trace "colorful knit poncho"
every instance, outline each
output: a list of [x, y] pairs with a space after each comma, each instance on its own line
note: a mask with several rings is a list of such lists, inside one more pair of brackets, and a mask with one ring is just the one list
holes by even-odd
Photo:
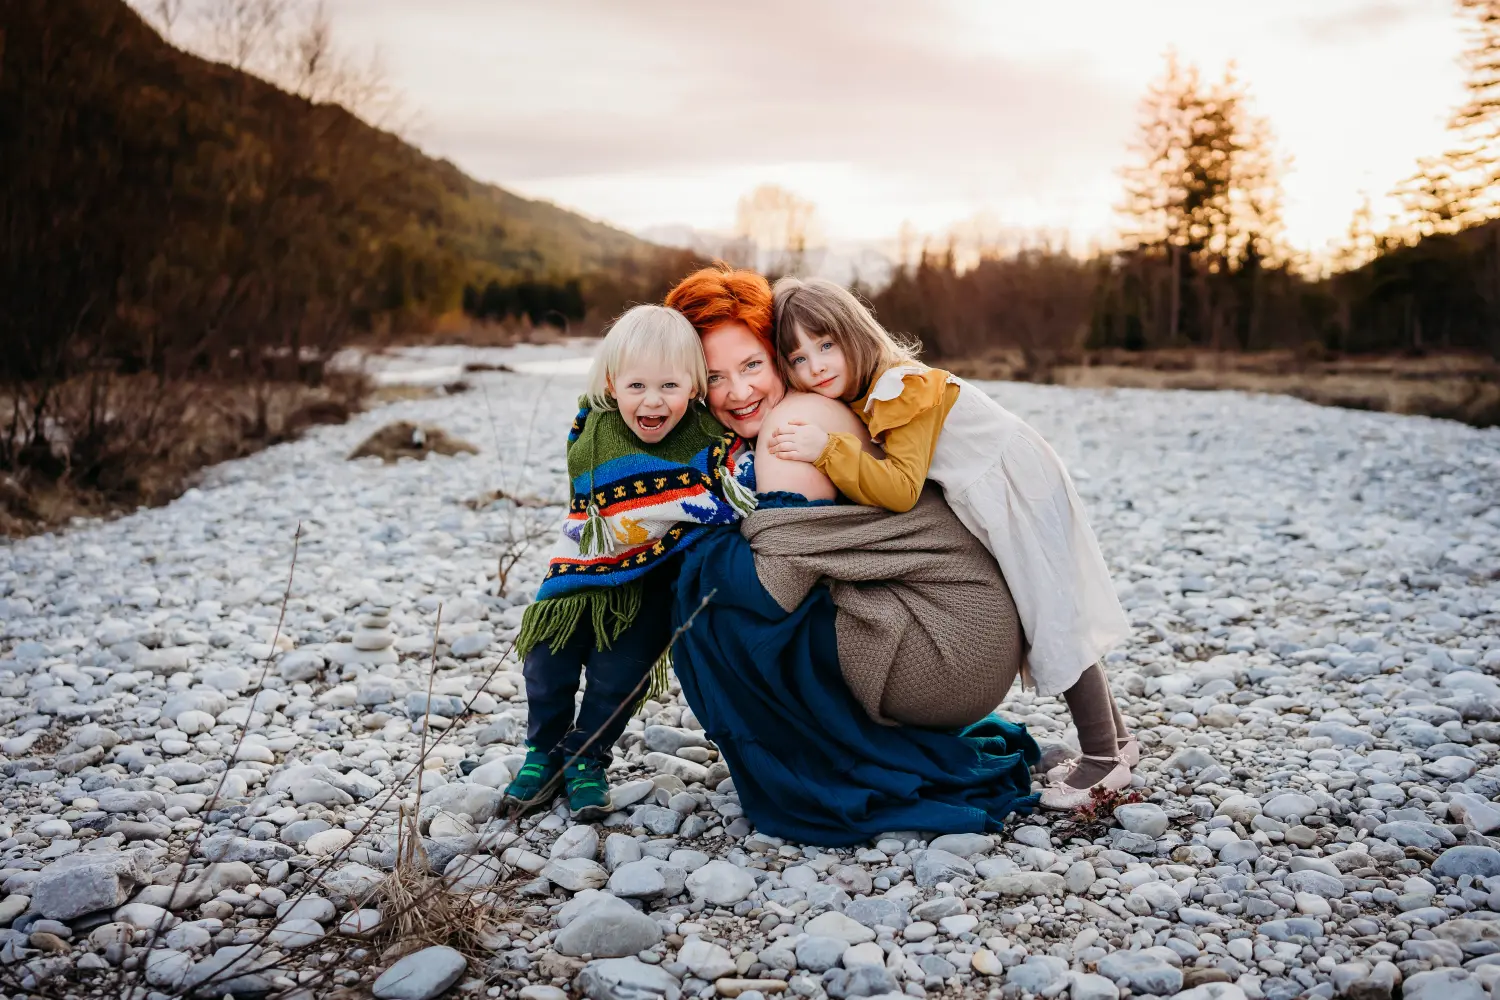
[[[642, 578], [660, 563], [696, 542], [708, 526], [731, 523], [754, 508], [754, 495], [733, 473], [738, 466], [751, 475], [744, 441], [725, 429], [700, 405], [695, 403], [662, 441], [649, 445], [635, 436], [617, 411], [591, 409], [583, 399], [568, 438], [567, 458], [571, 489], [569, 514], [534, 603], [526, 609], [515, 648], [523, 658], [540, 643], [559, 650], [586, 616], [591, 621], [598, 646], [606, 649], [634, 620], [641, 604]], [[660, 669], [652, 691], [666, 680]]]

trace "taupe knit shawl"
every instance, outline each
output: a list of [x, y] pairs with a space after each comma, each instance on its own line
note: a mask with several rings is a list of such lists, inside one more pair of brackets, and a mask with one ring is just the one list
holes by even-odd
[[817, 584], [825, 582], [837, 607], [836, 631], [841, 671], [849, 687], [871, 718], [882, 723], [951, 728], [976, 722], [1001, 704], [1018, 674], [1024, 653], [1023, 634], [1012, 596], [994, 559], [952, 512], [939, 488], [929, 483], [911, 512], [895, 513], [872, 507], [848, 505], [758, 510], [744, 520], [741, 531], [752, 547], [758, 577], [777, 604], [790, 613]]

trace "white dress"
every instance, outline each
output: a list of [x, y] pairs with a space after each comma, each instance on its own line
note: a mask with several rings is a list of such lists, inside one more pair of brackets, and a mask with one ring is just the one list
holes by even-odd
[[[1040, 694], [1060, 695], [1111, 648], [1128, 639], [1131, 630], [1082, 502], [1060, 458], [1036, 430], [979, 389], [951, 374], [946, 379], [960, 391], [941, 428], [927, 477], [943, 487], [950, 507], [997, 561], [1012, 594], [1028, 642], [1027, 671]], [[929, 370], [918, 366], [898, 366], [882, 374], [866, 398], [866, 412], [877, 401], [900, 397], [905, 376]]]

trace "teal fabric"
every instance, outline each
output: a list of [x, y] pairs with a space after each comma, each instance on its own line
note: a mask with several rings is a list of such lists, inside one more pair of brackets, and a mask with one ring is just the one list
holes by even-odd
[[[685, 557], [675, 593], [674, 628], [698, 615], [673, 648], [674, 667], [689, 705], [728, 763], [745, 814], [760, 832], [802, 843], [831, 846], [853, 845], [894, 829], [942, 833], [999, 831], [1009, 815], [1026, 813], [1035, 806], [1028, 769], [1040, 759], [1039, 748], [1025, 728], [993, 715], [958, 733], [883, 726], [872, 721], [849, 692], [838, 665], [834, 605], [826, 589], [818, 588], [792, 613], [783, 612], [758, 581], [749, 544], [732, 528], [711, 528]], [[776, 506], [796, 504], [777, 497]]]

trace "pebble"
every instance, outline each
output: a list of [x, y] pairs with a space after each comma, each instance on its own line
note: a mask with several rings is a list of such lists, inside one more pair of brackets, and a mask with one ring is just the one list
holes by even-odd
[[[1492, 986], [1493, 915], [1500, 914], [1500, 730], [1500, 583], [1483, 572], [1500, 554], [1500, 439], [1451, 422], [1319, 408], [1289, 398], [1216, 393], [1107, 392], [1005, 383], [994, 391], [1050, 439], [1072, 469], [1135, 629], [1105, 662], [1122, 711], [1143, 742], [1134, 798], [1089, 828], [1037, 813], [998, 835], [891, 830], [840, 849], [783, 842], [753, 828], [719, 751], [675, 691], [647, 705], [612, 751], [612, 816], [598, 824], [573, 824], [559, 803], [510, 828], [492, 820], [525, 751], [525, 679], [505, 650], [546, 567], [546, 544], [523, 555], [502, 598], [493, 592], [493, 559], [510, 507], [463, 504], [494, 490], [493, 469], [533, 461], [527, 491], [544, 498], [565, 472], [557, 429], [572, 419], [580, 381], [483, 371], [497, 419], [458, 396], [400, 402], [402, 413], [482, 443], [483, 456], [377, 466], [343, 457], [391, 412], [374, 412], [214, 470], [176, 503], [0, 547], [0, 729], [6, 861], [0, 916], [17, 969], [53, 960], [118, 969], [129, 956], [154, 990], [177, 996], [240, 957], [246, 994], [274, 988], [245, 935], [274, 926], [281, 945], [323, 934], [313, 951], [364, 949], [379, 912], [357, 909], [386, 875], [402, 814], [420, 822], [433, 871], [470, 871], [496, 855], [534, 879], [489, 945], [508, 985], [523, 997], [766, 996], [956, 995], [1036, 986], [1049, 999], [1118, 1000], [1117, 978], [1135, 994], [1214, 1000], [1420, 996], [1462, 1000]], [[1071, 720], [1061, 702], [1017, 688], [1000, 711], [1028, 723], [1055, 758]], [[374, 954], [333, 964], [336, 985], [366, 989], [393, 963]], [[174, 897], [172, 864], [201, 825], [200, 856]], [[305, 524], [292, 598], [280, 609], [296, 522]], [[130, 928], [156, 920], [166, 931], [147, 959]], [[427, 740], [448, 733], [413, 781], [424, 725]], [[574, 349], [524, 347], [481, 354], [487, 360]], [[435, 673], [432, 626], [443, 605]], [[535, 508], [550, 532], [559, 508]], [[319, 895], [292, 903], [314, 877]], [[1221, 487], [1254, 480], [1253, 496]], [[257, 694], [258, 664], [274, 667]]]

